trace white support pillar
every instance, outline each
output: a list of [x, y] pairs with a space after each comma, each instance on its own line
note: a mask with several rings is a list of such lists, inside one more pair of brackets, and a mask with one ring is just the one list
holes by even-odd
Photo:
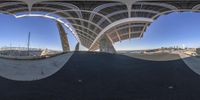
[[75, 51], [79, 51], [79, 45], [81, 44], [77, 43], [75, 47]]
[[102, 36], [102, 38], [100, 40], [99, 46], [100, 50], [100, 52], [114, 53], [116, 53], [116, 51], [112, 43], [107, 36], [108, 35], [106, 35]]

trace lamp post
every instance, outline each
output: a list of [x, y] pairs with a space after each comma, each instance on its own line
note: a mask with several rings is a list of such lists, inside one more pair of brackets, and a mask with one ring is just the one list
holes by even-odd
[[30, 47], [29, 49], [30, 45], [30, 37], [31, 33], [29, 31], [28, 37], [28, 41], [27, 45], [28, 53], [27, 51], [28, 55], [27, 53], [28, 57], [30, 54], [29, 53], [30, 49], [29, 51]]

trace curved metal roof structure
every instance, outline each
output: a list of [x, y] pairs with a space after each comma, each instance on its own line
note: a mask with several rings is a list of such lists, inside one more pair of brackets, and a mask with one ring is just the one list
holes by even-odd
[[99, 46], [99, 40], [102, 35], [106, 34], [112, 43], [128, 39], [135, 38], [141, 38], [146, 29], [155, 19], [161, 15], [176, 11], [200, 11], [200, 0], [72, 0], [74, 1], [66, 0], [0, 0], [0, 12], [3, 13], [11, 14], [18, 18], [22, 17], [31, 16], [38, 16], [50, 18], [58, 21], [69, 27], [72, 32], [80, 43], [91, 50], [96, 50]]

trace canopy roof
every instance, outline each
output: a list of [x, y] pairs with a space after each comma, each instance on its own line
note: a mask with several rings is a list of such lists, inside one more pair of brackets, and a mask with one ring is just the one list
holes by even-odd
[[[94, 50], [98, 49], [99, 45], [99, 40], [102, 35], [107, 35], [110, 40], [114, 43], [120, 41], [133, 38], [141, 38], [146, 29], [155, 19], [161, 15], [170, 13], [176, 11], [199, 11], [200, 7], [200, 0], [70, 0], [11, 0], [0, 0], [0, 11], [3, 13], [11, 14], [17, 17], [36, 16], [40, 16], [51, 18], [56, 20], [60, 22], [69, 27], [79, 42], [84, 46], [90, 49], [90, 50]], [[45, 13], [38, 13], [40, 12], [47, 12]]]

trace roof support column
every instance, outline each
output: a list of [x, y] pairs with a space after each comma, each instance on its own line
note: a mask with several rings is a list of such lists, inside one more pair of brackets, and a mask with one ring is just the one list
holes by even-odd
[[102, 36], [102, 38], [100, 40], [99, 46], [100, 50], [100, 52], [114, 53], [116, 53], [116, 51], [112, 43], [107, 36], [108, 35], [106, 35]]
[[57, 22], [57, 25], [59, 32], [62, 45], [63, 52], [71, 51], [70, 50], [69, 43], [67, 38], [67, 34], [66, 34], [64, 29], [62, 25], [60, 24], [62, 23]]
[[75, 51], [79, 51], [79, 48], [80, 44], [78, 42], [75, 47]]

